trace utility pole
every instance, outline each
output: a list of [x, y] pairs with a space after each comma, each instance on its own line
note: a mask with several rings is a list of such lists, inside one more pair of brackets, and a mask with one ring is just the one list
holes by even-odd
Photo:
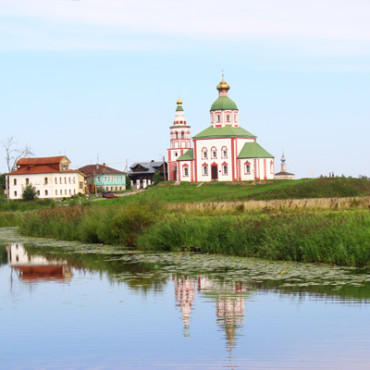
[[166, 169], [167, 171], [165, 164], [165, 156], [163, 156], [163, 165], [164, 177], [164, 181], [166, 181]]

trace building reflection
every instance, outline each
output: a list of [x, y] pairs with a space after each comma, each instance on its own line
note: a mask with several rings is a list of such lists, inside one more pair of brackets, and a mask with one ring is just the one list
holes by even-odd
[[244, 323], [245, 303], [245, 297], [248, 291], [248, 287], [245, 283], [237, 282], [224, 282], [210, 278], [206, 276], [198, 276], [198, 278], [180, 277], [173, 277], [175, 289], [175, 297], [177, 305], [180, 309], [181, 314], [184, 325], [184, 336], [188, 337], [190, 334], [190, 327], [191, 313], [194, 308], [195, 299], [197, 291], [210, 298], [215, 300], [216, 308], [216, 320], [218, 325], [225, 335], [226, 348], [229, 354], [229, 359], [232, 359], [232, 351], [236, 346], [236, 337], [242, 333]]
[[70, 280], [73, 275], [71, 266], [69, 266], [65, 260], [57, 260], [47, 259], [44, 257], [29, 254], [22, 243], [13, 243], [6, 247], [8, 262], [11, 268], [17, 271], [19, 277], [22, 281], [45, 280]]

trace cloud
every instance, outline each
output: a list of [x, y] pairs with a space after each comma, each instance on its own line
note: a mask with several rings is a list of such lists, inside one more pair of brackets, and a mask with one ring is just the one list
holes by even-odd
[[189, 0], [185, 1], [173, 0], [137, 0], [133, 1], [121, 0], [2, 0], [2, 6], [0, 10], [0, 41], [3, 49], [74, 49], [78, 48], [95, 49], [125, 49], [133, 47], [146, 49], [152, 46], [167, 46], [163, 42], [166, 38], [168, 47], [176, 47], [175, 38], [191, 39], [196, 43], [208, 41], [213, 42], [221, 41], [238, 42], [245, 40], [273, 40], [297, 43], [307, 42], [312, 45], [313, 41], [327, 43], [334, 43], [336, 48], [353, 49], [353, 41], [358, 52], [366, 44], [370, 43], [370, 23], [368, 19], [370, 12], [370, 2], [359, 0], [231, 0], [227, 2], [219, 0]]

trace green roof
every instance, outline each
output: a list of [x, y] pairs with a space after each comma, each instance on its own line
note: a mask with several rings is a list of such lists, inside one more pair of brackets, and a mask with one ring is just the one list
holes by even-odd
[[269, 153], [257, 143], [255, 142], [247, 142], [249, 143], [245, 143], [237, 158], [239, 159], [244, 158], [274, 158], [274, 156], [273, 156]]
[[194, 149], [190, 149], [188, 150], [182, 155], [178, 158], [177, 157], [177, 161], [181, 161], [192, 160], [194, 159], [193, 150]]
[[176, 111], [183, 111], [183, 108], [180, 104], [178, 107], [177, 105]]
[[236, 103], [227, 96], [220, 96], [212, 105], [210, 110], [212, 111], [217, 110], [238, 110]]
[[209, 127], [192, 138], [196, 139], [203, 138], [232, 137], [236, 137], [257, 138], [254, 135], [241, 127], [225, 126], [226, 127], [216, 128], [212, 126]]

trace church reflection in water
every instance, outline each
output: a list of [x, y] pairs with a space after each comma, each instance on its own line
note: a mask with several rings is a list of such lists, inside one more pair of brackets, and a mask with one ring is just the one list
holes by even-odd
[[220, 328], [225, 334], [226, 345], [231, 358], [232, 354], [232, 350], [236, 345], [236, 338], [243, 329], [245, 305], [245, 298], [248, 292], [246, 283], [237, 282], [224, 282], [212, 279], [206, 276], [198, 276], [197, 278], [185, 277], [173, 277], [175, 292], [176, 305], [180, 310], [184, 327], [184, 336], [190, 336], [190, 327], [191, 313], [194, 308], [196, 293], [215, 301], [216, 305], [216, 320]]
[[23, 281], [46, 280], [61, 280], [66, 281], [70, 280], [73, 275], [71, 266], [69, 266], [65, 260], [48, 259], [42, 256], [29, 254], [22, 243], [12, 243], [6, 247], [8, 262], [11, 268], [17, 271], [19, 278]]

